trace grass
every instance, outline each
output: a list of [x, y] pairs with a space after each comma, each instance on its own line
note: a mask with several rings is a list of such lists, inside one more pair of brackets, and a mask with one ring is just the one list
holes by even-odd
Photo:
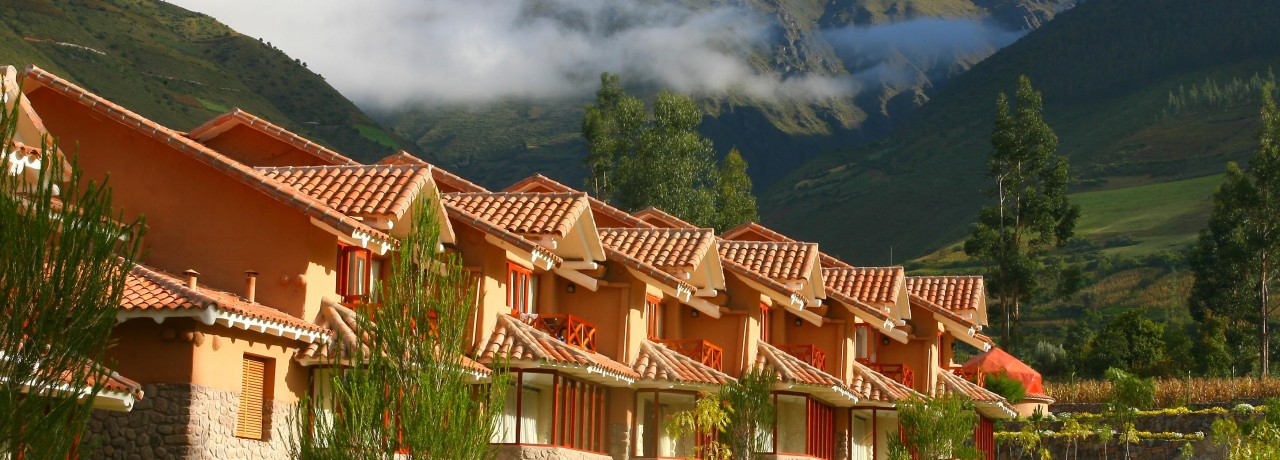
[[230, 111], [230, 108], [222, 104], [203, 98], [197, 98], [196, 99], [201, 106], [217, 113], [224, 113]]
[[1212, 209], [1212, 195], [1221, 182], [1221, 175], [1115, 189], [1073, 194], [1070, 200], [1081, 207], [1082, 214], [1075, 233], [1103, 246], [1108, 240], [1128, 235], [1138, 243], [1103, 250], [1110, 255], [1133, 256], [1151, 254], [1164, 250], [1176, 251], [1194, 242], [1198, 232], [1204, 225]]
[[394, 149], [402, 149], [401, 144], [391, 135], [385, 130], [380, 127], [361, 123], [354, 125], [360, 135], [381, 145]]

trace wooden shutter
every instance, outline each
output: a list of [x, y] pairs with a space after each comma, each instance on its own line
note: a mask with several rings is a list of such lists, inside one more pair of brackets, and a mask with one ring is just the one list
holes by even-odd
[[239, 408], [236, 421], [235, 436], [244, 438], [257, 439], [263, 439], [263, 421], [266, 371], [267, 366], [265, 360], [245, 355], [242, 362], [242, 384]]

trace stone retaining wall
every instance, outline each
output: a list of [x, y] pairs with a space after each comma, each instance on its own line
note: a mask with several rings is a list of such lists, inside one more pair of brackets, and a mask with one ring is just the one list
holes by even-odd
[[95, 411], [89, 425], [90, 436], [84, 456], [90, 459], [148, 460], [153, 459], [195, 459], [199, 460], [289, 458], [289, 443], [291, 404], [274, 403], [266, 417], [271, 428], [265, 441], [234, 437], [236, 413], [239, 406], [239, 394], [188, 384], [155, 384], [144, 386], [145, 397], [136, 403], [132, 411], [127, 413], [102, 411]]
[[[1136, 430], [1155, 433], [1170, 432], [1189, 434], [1198, 432], [1206, 434], [1206, 440], [1191, 443], [1196, 458], [1222, 458], [1219, 447], [1208, 438], [1213, 422], [1225, 417], [1234, 419], [1238, 425], [1249, 419], [1260, 417], [1260, 414], [1241, 415], [1229, 414], [1186, 414], [1142, 416], [1135, 419]], [[1114, 438], [1104, 446], [1095, 436], [1078, 441], [1078, 445], [1072, 445], [1066, 438], [1042, 438], [1053, 459], [1080, 458], [1124, 458], [1125, 446]], [[1136, 459], [1182, 459], [1182, 452], [1188, 441], [1170, 441], [1148, 440], [1129, 445], [1129, 457]], [[997, 459], [1037, 458], [1006, 442], [999, 442]], [[1058, 432], [1061, 428], [1062, 422], [1042, 423], [1041, 429]], [[1021, 423], [1005, 423], [1000, 429], [1006, 431], [1016, 431], [1021, 429]]]

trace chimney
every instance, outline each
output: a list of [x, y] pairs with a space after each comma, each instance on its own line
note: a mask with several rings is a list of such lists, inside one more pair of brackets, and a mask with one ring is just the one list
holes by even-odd
[[187, 288], [193, 290], [197, 289], [197, 278], [200, 274], [194, 270], [189, 269], [181, 273], [185, 276], [186, 284]]
[[251, 303], [255, 302], [256, 288], [256, 279], [259, 273], [253, 270], [249, 270], [245, 272], [246, 278], [246, 299]]

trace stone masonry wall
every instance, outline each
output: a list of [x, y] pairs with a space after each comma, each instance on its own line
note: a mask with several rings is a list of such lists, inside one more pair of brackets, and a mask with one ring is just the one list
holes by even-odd
[[232, 459], [289, 459], [289, 443], [291, 404], [273, 403], [267, 418], [270, 426], [270, 433], [265, 440], [242, 439], [234, 436], [235, 421], [239, 403], [239, 394], [188, 384], [158, 384], [144, 386], [145, 397], [136, 403], [132, 411], [127, 413], [95, 411], [89, 426], [91, 437], [84, 457], [92, 459], [148, 460], [153, 459], [193, 459], [197, 460]]
[[[1256, 418], [1257, 414], [1244, 415], [1230, 414], [1177, 414], [1139, 417], [1135, 423], [1136, 429], [1153, 433], [1172, 432], [1187, 434], [1199, 432], [1208, 435], [1214, 421], [1225, 417], [1234, 419], [1239, 424], [1250, 418]], [[1045, 444], [1053, 458], [1123, 458], [1125, 446], [1114, 438], [1104, 446], [1096, 437], [1090, 437], [1073, 446], [1065, 438], [1045, 438]], [[1135, 459], [1180, 459], [1187, 441], [1145, 440], [1129, 446], [1129, 457]], [[1196, 458], [1223, 458], [1219, 448], [1211, 439], [1207, 437], [1202, 441], [1191, 443]], [[1036, 458], [1007, 443], [997, 443], [998, 459]], [[1044, 423], [1041, 429], [1057, 431], [1061, 429], [1061, 423]], [[1020, 424], [1011, 423], [1005, 425], [1001, 430], [1014, 431], [1021, 429]]]
[[502, 445], [493, 445], [494, 460], [609, 460], [612, 458], [605, 455], [558, 447], [544, 446]]

